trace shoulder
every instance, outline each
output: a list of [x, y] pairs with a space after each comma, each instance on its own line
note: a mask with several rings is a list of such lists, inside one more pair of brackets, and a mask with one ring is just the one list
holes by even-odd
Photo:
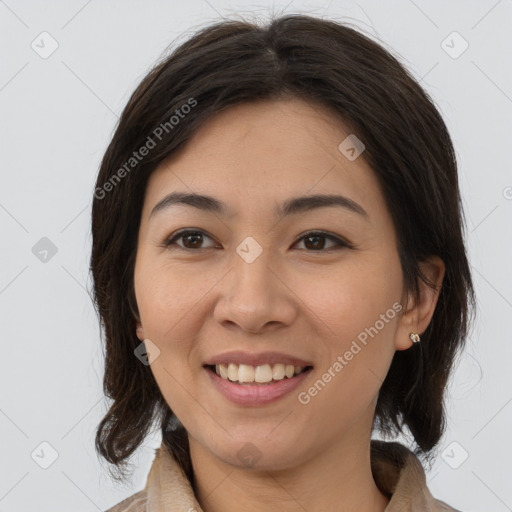
[[372, 472], [376, 483], [380, 490], [391, 498], [387, 511], [391, 512], [420, 510], [431, 512], [461, 512], [442, 501], [435, 499], [430, 492], [427, 486], [425, 471], [419, 459], [410, 449], [400, 443], [371, 440], [371, 460]]
[[144, 489], [110, 508], [106, 512], [146, 512], [147, 508], [146, 506], [148, 500], [147, 493]]
[[458, 509], [456, 509], [450, 506], [444, 502], [436, 499], [434, 499], [435, 507], [436, 505], [435, 511], [438, 512], [462, 512]]

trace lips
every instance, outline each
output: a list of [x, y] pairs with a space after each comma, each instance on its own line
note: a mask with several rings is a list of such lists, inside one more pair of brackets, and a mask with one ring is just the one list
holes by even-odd
[[292, 392], [310, 373], [313, 368], [312, 364], [307, 360], [288, 354], [276, 352], [267, 352], [256, 354], [238, 351], [217, 355], [207, 361], [204, 367], [215, 388], [230, 401], [242, 406], [261, 406], [276, 401]]
[[305, 367], [312, 366], [311, 362], [286, 353], [274, 352], [270, 351], [256, 354], [240, 351], [231, 351], [212, 357], [204, 363], [204, 366], [211, 366], [224, 365], [229, 366], [229, 364], [256, 366], [268, 365], [272, 366], [276, 364], [290, 365], [296, 367]]
[[223, 397], [232, 403], [245, 407], [252, 407], [265, 406], [284, 398], [289, 395], [301, 385], [310, 375], [312, 371], [311, 367], [295, 376], [277, 381], [273, 381], [264, 384], [254, 383], [244, 383], [232, 382], [223, 378], [218, 375], [207, 366], [205, 372], [213, 386]]

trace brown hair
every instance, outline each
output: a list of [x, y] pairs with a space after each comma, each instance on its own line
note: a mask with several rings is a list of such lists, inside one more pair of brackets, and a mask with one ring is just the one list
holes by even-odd
[[[120, 471], [145, 438], [156, 419], [166, 443], [192, 480], [186, 431], [182, 427], [172, 428], [173, 414], [165, 402], [150, 369], [133, 355], [140, 342], [135, 333], [138, 311], [134, 293], [133, 274], [141, 212], [148, 178], [157, 165], [185, 145], [204, 121], [235, 104], [264, 99], [279, 99], [291, 96], [326, 106], [367, 146], [362, 156], [370, 165], [380, 183], [397, 232], [399, 254], [406, 287], [417, 294], [419, 278], [427, 282], [417, 264], [431, 255], [438, 255], [447, 266], [435, 313], [420, 343], [405, 351], [397, 351], [379, 393], [374, 426], [388, 436], [409, 429], [416, 443], [416, 453], [426, 458], [441, 438], [445, 427], [444, 393], [457, 351], [463, 346], [474, 305], [474, 291], [463, 239], [464, 221], [458, 183], [456, 157], [447, 128], [430, 97], [391, 53], [356, 29], [343, 24], [304, 15], [286, 15], [272, 20], [264, 27], [244, 21], [227, 20], [202, 29], [154, 67], [135, 90], [123, 112], [100, 166], [92, 208], [92, 245], [91, 264], [95, 302], [106, 341], [104, 391], [113, 401], [96, 432], [96, 451]], [[133, 152], [149, 142], [159, 140], [143, 159], [132, 162]]]

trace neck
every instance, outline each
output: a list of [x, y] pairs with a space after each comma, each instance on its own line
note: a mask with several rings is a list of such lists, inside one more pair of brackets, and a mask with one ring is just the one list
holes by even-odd
[[[270, 512], [278, 509], [282, 512], [295, 512], [305, 510], [309, 512], [335, 512], [354, 510], [361, 512], [384, 512], [389, 502], [388, 498], [379, 491], [372, 476], [370, 461], [370, 433], [362, 440], [360, 429], [357, 438], [350, 436], [330, 446], [299, 465], [280, 470], [269, 471], [235, 467], [226, 463], [206, 450], [190, 438], [190, 451], [195, 477], [195, 490], [197, 498], [204, 512]], [[360, 425], [353, 429], [355, 435]]]

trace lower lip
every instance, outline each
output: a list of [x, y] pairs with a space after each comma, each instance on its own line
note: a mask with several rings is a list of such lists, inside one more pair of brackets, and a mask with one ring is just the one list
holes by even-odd
[[218, 391], [230, 401], [238, 405], [249, 406], [256, 406], [265, 405], [276, 401], [295, 390], [309, 375], [311, 368], [292, 378], [287, 378], [267, 384], [237, 384], [222, 378], [208, 368], [204, 368]]

